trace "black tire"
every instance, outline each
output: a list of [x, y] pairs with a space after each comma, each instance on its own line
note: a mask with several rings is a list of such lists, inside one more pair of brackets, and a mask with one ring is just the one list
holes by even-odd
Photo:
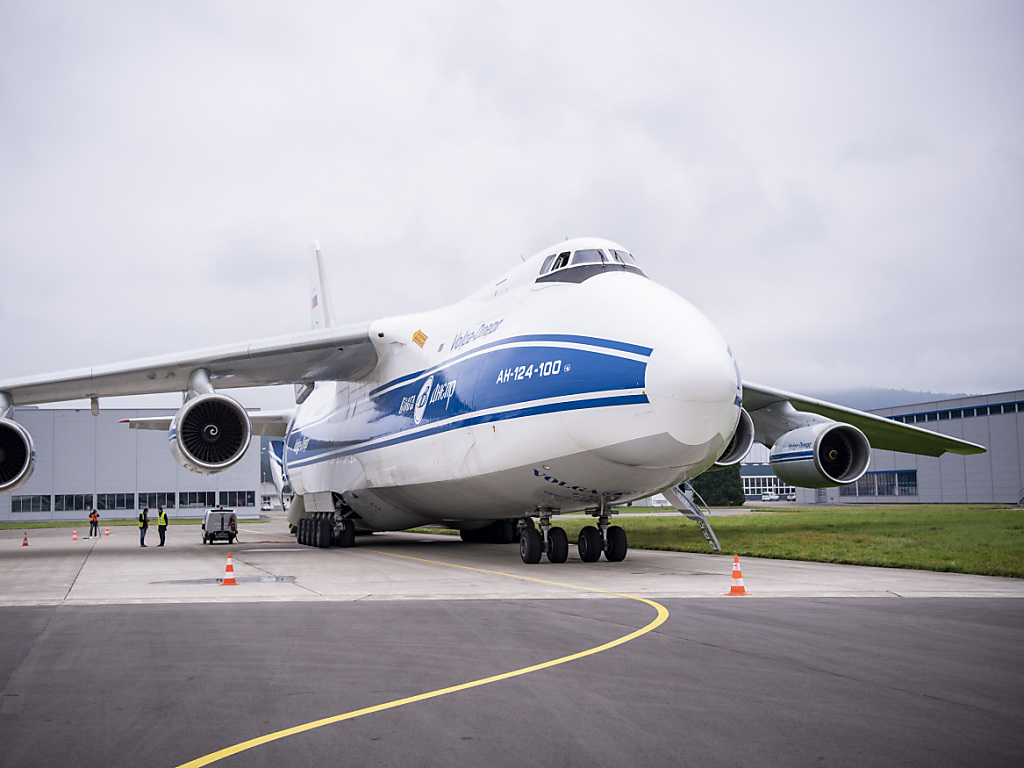
[[231, 535], [228, 537], [229, 545], [233, 545], [233, 544], [235, 540], [235, 536], [233, 535]]
[[506, 545], [514, 543], [517, 537], [517, 521], [513, 519], [504, 519], [497, 522], [498, 534], [496, 543]]
[[347, 548], [354, 546], [355, 542], [355, 528], [354, 523], [350, 520], [346, 520], [342, 522], [342, 528], [337, 538], [337, 546]]
[[611, 562], [620, 562], [625, 559], [628, 547], [626, 532], [620, 526], [611, 526], [608, 530], [608, 548], [605, 554], [607, 560]]
[[460, 530], [460, 537], [463, 542], [468, 543], [479, 543], [481, 540], [481, 534], [479, 529], [465, 530]]
[[567, 534], [564, 529], [557, 527], [551, 527], [548, 532], [548, 541], [549, 545], [547, 556], [551, 563], [563, 563], [567, 561], [569, 547]]
[[318, 539], [317, 546], [320, 548], [330, 548], [332, 541], [332, 524], [328, 519], [322, 518], [318, 524]]
[[301, 545], [306, 545], [306, 520], [307, 519], [303, 518], [298, 521], [298, 525], [297, 542]]
[[596, 562], [600, 557], [603, 550], [603, 541], [599, 530], [593, 526], [587, 526], [581, 529], [578, 539], [577, 545], [580, 558], [585, 562]]
[[542, 545], [543, 541], [540, 533], [534, 528], [527, 527], [523, 529], [520, 535], [520, 552], [523, 562], [527, 564], [535, 564], [539, 563], [542, 552]]

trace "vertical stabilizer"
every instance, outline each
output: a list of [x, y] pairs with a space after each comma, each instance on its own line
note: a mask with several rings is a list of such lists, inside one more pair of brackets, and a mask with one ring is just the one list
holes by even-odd
[[312, 328], [316, 329], [330, 327], [335, 325], [335, 320], [332, 301], [322, 260], [319, 244], [315, 240], [310, 249], [309, 269], [310, 273], [311, 313]]

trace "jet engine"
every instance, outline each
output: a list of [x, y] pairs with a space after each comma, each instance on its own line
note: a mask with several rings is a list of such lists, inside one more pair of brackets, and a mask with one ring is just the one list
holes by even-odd
[[35, 456], [32, 438], [26, 429], [14, 421], [0, 418], [0, 493], [9, 493], [15, 491], [27, 482], [33, 473], [35, 464]]
[[754, 425], [746, 410], [741, 408], [739, 420], [731, 440], [723, 453], [716, 462], [714, 466], [720, 468], [732, 466], [742, 461], [752, 447], [754, 440]]
[[232, 398], [216, 393], [202, 394], [187, 401], [177, 413], [171, 423], [169, 435], [172, 455], [179, 464], [189, 470], [204, 475], [213, 474], [234, 465], [245, 453], [251, 441], [252, 432], [250, 420], [244, 408]]
[[849, 484], [856, 481], [866, 472], [870, 459], [871, 447], [865, 435], [858, 429], [850, 425], [836, 422], [823, 422], [795, 429], [781, 436], [772, 446], [769, 461], [775, 475], [786, 484], [807, 488], [824, 488]]

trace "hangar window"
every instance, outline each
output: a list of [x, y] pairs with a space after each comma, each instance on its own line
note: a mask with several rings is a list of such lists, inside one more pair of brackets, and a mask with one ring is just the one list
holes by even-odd
[[851, 497], [908, 496], [918, 496], [917, 477], [917, 471], [878, 472], [870, 472], [861, 477], [857, 482], [841, 487], [839, 491], [840, 496]]
[[181, 492], [179, 495], [179, 504], [180, 508], [193, 508], [214, 507], [216, 503], [215, 499], [216, 493], [212, 491], [206, 492]]
[[82, 511], [87, 510], [93, 507], [93, 494], [59, 494], [54, 496], [54, 511]]
[[131, 510], [135, 509], [135, 493], [105, 493], [96, 495], [96, 510]]
[[12, 513], [20, 512], [24, 513], [29, 512], [51, 512], [51, 500], [50, 496], [36, 495], [26, 495], [24, 496], [13, 496], [11, 499], [11, 509]]
[[230, 507], [255, 507], [255, 491], [220, 491], [220, 505]]
[[147, 508], [162, 508], [171, 509], [175, 508], [176, 493], [172, 492], [158, 493], [139, 493], [139, 507]]

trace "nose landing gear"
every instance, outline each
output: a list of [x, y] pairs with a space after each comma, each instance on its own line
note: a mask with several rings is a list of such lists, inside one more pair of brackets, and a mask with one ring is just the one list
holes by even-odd
[[[535, 527], [532, 518], [525, 518], [520, 523], [520, 552], [523, 562], [529, 564], [539, 563], [542, 555], [546, 554], [551, 563], [563, 563], [567, 560], [569, 547], [567, 535], [563, 528], [551, 526], [551, 510], [538, 510], [540, 530]], [[620, 562], [625, 559], [628, 549], [627, 535], [621, 527], [609, 525], [610, 513], [606, 500], [602, 500], [600, 509], [592, 514], [597, 518], [597, 526], [586, 526], [580, 531], [577, 547], [580, 559], [586, 562], [597, 562], [603, 552], [608, 562]]]
[[566, 561], [568, 556], [568, 538], [566, 532], [560, 527], [551, 526], [551, 510], [539, 510], [540, 531], [535, 527], [531, 518], [525, 518], [520, 523], [520, 552], [523, 562], [529, 564], [535, 564], [539, 562], [542, 554], [546, 554], [551, 563], [562, 563]]

